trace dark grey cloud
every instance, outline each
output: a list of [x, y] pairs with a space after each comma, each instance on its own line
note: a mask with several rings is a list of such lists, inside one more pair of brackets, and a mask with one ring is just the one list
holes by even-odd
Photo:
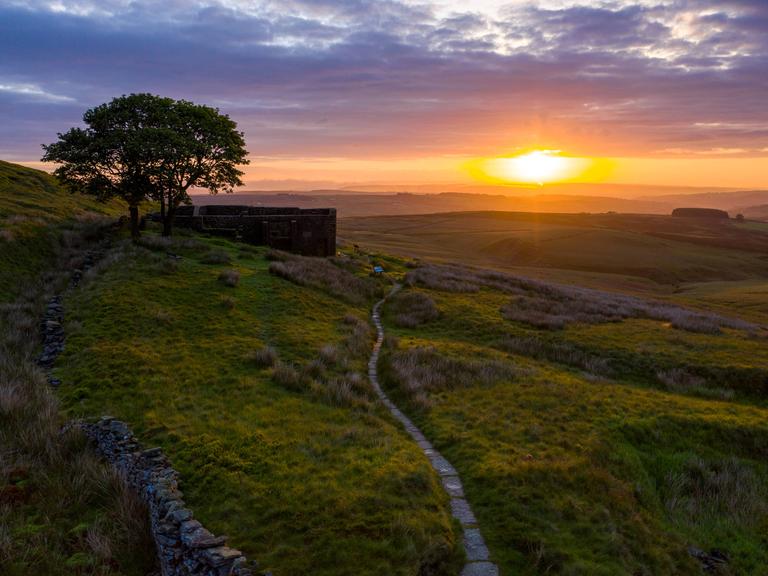
[[490, 154], [523, 146], [553, 145], [587, 154], [641, 154], [667, 149], [702, 151], [725, 148], [742, 149], [750, 153], [768, 148], [768, 113], [764, 96], [768, 91], [768, 2], [743, 0], [616, 1], [595, 6], [574, 1], [555, 7], [517, 1], [495, 13], [457, 10], [450, 14], [429, 7], [390, 0], [264, 0], [260, 2], [104, 1], [79, 1], [66, 11], [53, 12], [46, 2], [0, 2], [0, 157], [35, 160], [41, 144], [78, 121], [84, 109], [126, 92], [148, 91], [218, 105], [237, 120], [246, 133], [251, 151], [258, 156], [355, 156], [433, 154]]

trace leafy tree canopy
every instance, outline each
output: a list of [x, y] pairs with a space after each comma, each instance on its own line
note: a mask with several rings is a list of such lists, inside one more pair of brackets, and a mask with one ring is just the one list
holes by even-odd
[[176, 207], [181, 203], [189, 201], [188, 190], [194, 187], [206, 188], [212, 193], [231, 192], [234, 186], [241, 185], [239, 165], [248, 163], [243, 134], [237, 130], [236, 123], [216, 109], [182, 100], [178, 101], [150, 94], [133, 94], [119, 97], [85, 112], [83, 118], [86, 128], [74, 128], [58, 136], [58, 141], [44, 147], [43, 160], [60, 164], [54, 173], [69, 189], [93, 195], [103, 199], [118, 196], [128, 203], [134, 237], [138, 236], [138, 206], [143, 200], [152, 199], [160, 202], [165, 234], [169, 234]]

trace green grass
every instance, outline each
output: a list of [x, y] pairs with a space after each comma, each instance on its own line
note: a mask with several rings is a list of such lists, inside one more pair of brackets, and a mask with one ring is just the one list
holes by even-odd
[[768, 324], [768, 280], [762, 279], [755, 279], [742, 281], [694, 283], [683, 286], [676, 296], [678, 300], [698, 306], [737, 314], [742, 317], [763, 323]]
[[[399, 339], [398, 349], [388, 348], [380, 361], [386, 388], [459, 471], [494, 558], [505, 574], [700, 574], [701, 567], [687, 552], [688, 546], [726, 551], [730, 558], [726, 574], [765, 574], [768, 557], [768, 464], [768, 409], [753, 385], [768, 381], [768, 357], [764, 339], [728, 329], [717, 335], [689, 333], [655, 321], [634, 319], [608, 324], [572, 325], [561, 331], [545, 331], [502, 319], [500, 309], [511, 297], [488, 288], [468, 295], [409, 287], [433, 299], [441, 317], [414, 328], [397, 327], [394, 310], [384, 307], [386, 331]], [[509, 363], [523, 374], [499, 383], [469, 381], [428, 392], [428, 397], [405, 390], [389, 366], [394, 353], [417, 347], [431, 347], [439, 354], [461, 361], [467, 359]], [[505, 352], [499, 344], [509, 336], [563, 344], [612, 361], [616, 371], [611, 379], [560, 363]], [[707, 385], [684, 393], [668, 391], [656, 377], [657, 370], [682, 366], [708, 378]], [[702, 397], [709, 394], [731, 399], [727, 401]]]
[[[382, 408], [371, 402], [350, 406], [328, 394], [316, 393], [324, 385], [315, 380], [298, 391], [287, 390], [272, 380], [271, 370], [252, 363], [253, 351], [270, 345], [283, 361], [300, 367], [316, 359], [324, 344], [342, 346], [351, 331], [344, 316], [368, 317], [370, 302], [354, 305], [319, 289], [300, 286], [270, 273], [263, 249], [244, 249], [223, 239], [206, 239], [171, 248], [185, 257], [177, 263], [166, 258], [162, 243], [156, 253], [133, 247], [113, 257], [113, 264], [66, 300], [68, 347], [58, 363], [57, 374], [63, 380], [60, 395], [71, 416], [95, 416], [107, 413], [128, 421], [144, 444], [162, 446], [181, 475], [184, 495], [197, 517], [213, 532], [227, 534], [231, 543], [277, 576], [298, 575], [450, 574], [457, 572], [456, 531], [447, 508], [447, 498], [424, 456]], [[328, 381], [345, 370], [365, 373], [365, 354], [350, 357], [348, 366], [328, 368]], [[234, 289], [217, 280], [223, 268], [238, 270], [241, 279]], [[233, 263], [206, 264], [206, 249], [228, 252]]]
[[19, 292], [19, 287], [33, 279], [52, 262], [59, 239], [75, 218], [96, 214], [116, 215], [124, 211], [119, 202], [101, 203], [92, 198], [66, 192], [53, 177], [45, 173], [0, 160], [0, 302], [10, 302]]

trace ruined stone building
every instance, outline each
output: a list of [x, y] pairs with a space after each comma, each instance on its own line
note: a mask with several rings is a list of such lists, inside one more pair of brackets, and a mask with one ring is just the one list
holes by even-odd
[[202, 232], [227, 234], [256, 245], [263, 245], [308, 256], [333, 256], [336, 251], [336, 208], [317, 208], [310, 209], [221, 205], [205, 205], [203, 206], [182, 206], [178, 208], [175, 220], [176, 226], [189, 227]]

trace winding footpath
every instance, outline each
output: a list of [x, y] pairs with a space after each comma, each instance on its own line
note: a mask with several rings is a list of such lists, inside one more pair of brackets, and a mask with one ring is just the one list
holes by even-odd
[[464, 495], [463, 488], [458, 472], [454, 468], [431, 444], [416, 425], [391, 401], [381, 388], [378, 380], [377, 365], [384, 336], [384, 331], [379, 311], [386, 299], [395, 294], [402, 286], [397, 283], [389, 293], [372, 308], [372, 318], [377, 331], [377, 338], [368, 366], [369, 378], [378, 396], [394, 417], [401, 422], [408, 433], [420, 447], [441, 479], [444, 488], [450, 498], [451, 513], [461, 524], [463, 531], [463, 543], [466, 554], [467, 561], [460, 576], [498, 576], [499, 572], [498, 568], [490, 559], [490, 555], [471, 507]]

